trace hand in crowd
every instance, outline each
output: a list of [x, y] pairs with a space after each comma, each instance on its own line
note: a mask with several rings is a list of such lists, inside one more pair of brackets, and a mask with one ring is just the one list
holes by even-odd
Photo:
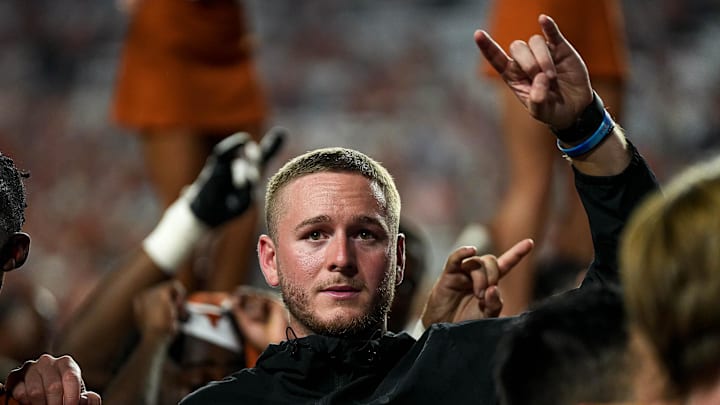
[[286, 328], [289, 326], [287, 312], [280, 298], [270, 292], [248, 286], [239, 286], [233, 294], [233, 313], [245, 340], [245, 344], [249, 345], [259, 353], [263, 351], [269, 344], [276, 344], [286, 339]]
[[510, 56], [483, 30], [476, 31], [474, 37], [477, 45], [484, 56], [517, 96], [533, 117], [555, 128], [562, 129], [570, 127], [575, 121], [576, 117], [591, 103], [593, 96], [588, 72], [584, 62], [569, 42], [565, 39], [552, 19], [544, 14], [538, 19], [544, 35], [534, 35], [527, 42], [516, 40], [509, 47]]
[[210, 227], [215, 227], [228, 221], [242, 214], [252, 202], [252, 188], [260, 180], [260, 173], [270, 158], [275, 155], [280, 148], [285, 136], [285, 129], [275, 128], [265, 135], [259, 145], [250, 139], [249, 135], [245, 133], [238, 133], [224, 139], [215, 146], [202, 171], [190, 187], [183, 193], [183, 197], [189, 201], [191, 210], [197, 218]]
[[140, 293], [133, 301], [133, 305], [136, 323], [144, 339], [155, 340], [168, 343], [178, 334], [180, 320], [184, 314], [185, 289], [180, 281], [174, 279], [159, 284]]
[[79, 365], [69, 356], [56, 357], [46, 354], [35, 360], [25, 362], [23, 366], [10, 373], [7, 379], [6, 390], [12, 394], [12, 398], [21, 404], [74, 405], [101, 405], [101, 398], [97, 393], [86, 391]]
[[533, 249], [533, 242], [530, 238], [519, 242], [499, 257], [488, 254], [478, 257], [476, 248], [472, 246], [459, 247], [449, 255], [444, 270], [433, 287], [422, 314], [422, 322], [425, 327], [438, 322], [457, 322], [474, 319], [496, 317], [501, 313], [502, 303], [497, 285], [499, 280], [505, 275], [527, 255]]

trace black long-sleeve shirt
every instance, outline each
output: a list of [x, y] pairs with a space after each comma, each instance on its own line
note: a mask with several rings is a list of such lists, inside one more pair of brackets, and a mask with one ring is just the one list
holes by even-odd
[[[209, 384], [184, 399], [180, 405], [249, 403], [258, 404], [286, 404], [319, 403], [325, 404], [450, 403], [496, 404], [493, 380], [493, 355], [507, 325], [514, 318], [497, 318], [453, 324], [433, 324], [417, 342], [407, 334], [388, 333], [376, 340], [358, 341], [314, 335], [270, 346], [259, 359], [255, 368], [242, 370], [222, 381]], [[654, 175], [632, 145], [633, 160], [620, 175], [596, 178], [575, 171], [576, 186], [589, 218], [595, 251], [595, 257], [580, 288], [589, 285], [614, 285], [618, 283], [617, 249], [621, 232], [630, 214], [645, 196], [658, 188]]]

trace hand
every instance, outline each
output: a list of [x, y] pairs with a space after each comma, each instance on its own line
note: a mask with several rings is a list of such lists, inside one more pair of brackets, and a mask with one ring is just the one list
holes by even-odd
[[274, 128], [265, 135], [259, 146], [251, 140], [246, 133], [237, 133], [225, 139], [217, 144], [199, 176], [183, 195], [190, 203], [190, 208], [195, 216], [208, 226], [215, 227], [243, 213], [250, 205], [252, 201], [252, 188], [260, 178], [260, 170], [279, 149], [285, 136], [285, 130], [280, 128]]
[[168, 274], [174, 274], [196, 246], [197, 242], [212, 229], [242, 214], [253, 201], [252, 188], [258, 182], [260, 169], [278, 151], [284, 136], [284, 130], [277, 128], [272, 130], [264, 137], [259, 146], [249, 139], [247, 134], [239, 133], [226, 138], [215, 146], [203, 169], [195, 181], [182, 192], [179, 198], [166, 209], [160, 221], [150, 234], [143, 240], [142, 247], [152, 261], [159, 269]]
[[583, 110], [591, 103], [593, 95], [586, 66], [580, 56], [571, 45], [562, 35], [554, 21], [546, 15], [540, 15], [538, 20], [544, 35], [535, 35], [526, 42], [517, 40], [512, 43], [509, 49], [512, 59], [503, 50], [485, 31], [479, 30], [475, 32], [474, 37], [477, 45], [484, 56], [505, 81], [534, 118], [555, 128], [562, 129], [570, 127]]
[[12, 371], [7, 379], [6, 390], [11, 393], [13, 398], [22, 404], [73, 405], [101, 405], [101, 398], [97, 393], [86, 391], [79, 366], [70, 356], [55, 357], [44, 353], [38, 360], [28, 361], [20, 368]]
[[280, 298], [269, 292], [246, 286], [239, 286], [233, 294], [233, 304], [232, 308], [233, 314], [243, 335], [245, 343], [251, 345], [256, 351], [261, 352], [270, 344], [276, 344], [286, 339], [286, 329], [289, 325], [285, 307]]
[[472, 246], [460, 247], [449, 255], [443, 272], [434, 286], [426, 303], [421, 319], [425, 327], [437, 322], [459, 322], [467, 320], [494, 317], [498, 316], [502, 308], [502, 303], [497, 285], [499, 280], [504, 276], [532, 250], [534, 244], [531, 239], [526, 239], [519, 242], [498, 258], [492, 255], [477, 256], [477, 249]]
[[169, 342], [179, 332], [179, 321], [184, 313], [185, 289], [180, 281], [175, 279], [160, 284], [141, 292], [133, 301], [134, 312], [137, 325], [142, 335], [143, 339], [164, 342]]

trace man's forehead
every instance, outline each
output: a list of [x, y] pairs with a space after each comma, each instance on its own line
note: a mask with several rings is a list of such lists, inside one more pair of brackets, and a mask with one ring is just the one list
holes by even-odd
[[[279, 193], [284, 206], [282, 211], [286, 212], [296, 210], [306, 211], [316, 209], [320, 212], [323, 208], [350, 205], [354, 202], [366, 200], [373, 200], [372, 208], [364, 212], [356, 212], [353, 216], [357, 218], [359, 222], [372, 222], [367, 218], [377, 218], [376, 210], [380, 209], [381, 213], [380, 217], [385, 221], [386, 211], [386, 200], [382, 188], [375, 182], [360, 174], [352, 172], [318, 172], [299, 177], [288, 183]], [[363, 207], [361, 203], [352, 208], [370, 208], [370, 206]], [[318, 218], [323, 214], [317, 213]]]
[[[350, 182], [356, 183], [357, 182], [367, 184], [369, 191], [375, 199], [384, 204], [385, 200], [382, 188], [376, 182], [357, 172], [341, 171], [321, 171], [300, 176], [290, 181], [282, 188], [281, 192], [287, 193], [289, 192], [293, 193], [304, 192], [311, 194], [315, 188], [319, 188], [323, 184], [335, 182], [339, 184], [346, 184]], [[355, 191], [365, 191], [360, 188]]]

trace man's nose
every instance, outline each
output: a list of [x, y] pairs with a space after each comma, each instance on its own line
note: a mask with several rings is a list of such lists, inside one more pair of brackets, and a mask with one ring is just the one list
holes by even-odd
[[333, 237], [330, 245], [329, 254], [329, 267], [331, 271], [347, 271], [355, 268], [355, 251], [354, 246], [349, 237], [340, 234]]

